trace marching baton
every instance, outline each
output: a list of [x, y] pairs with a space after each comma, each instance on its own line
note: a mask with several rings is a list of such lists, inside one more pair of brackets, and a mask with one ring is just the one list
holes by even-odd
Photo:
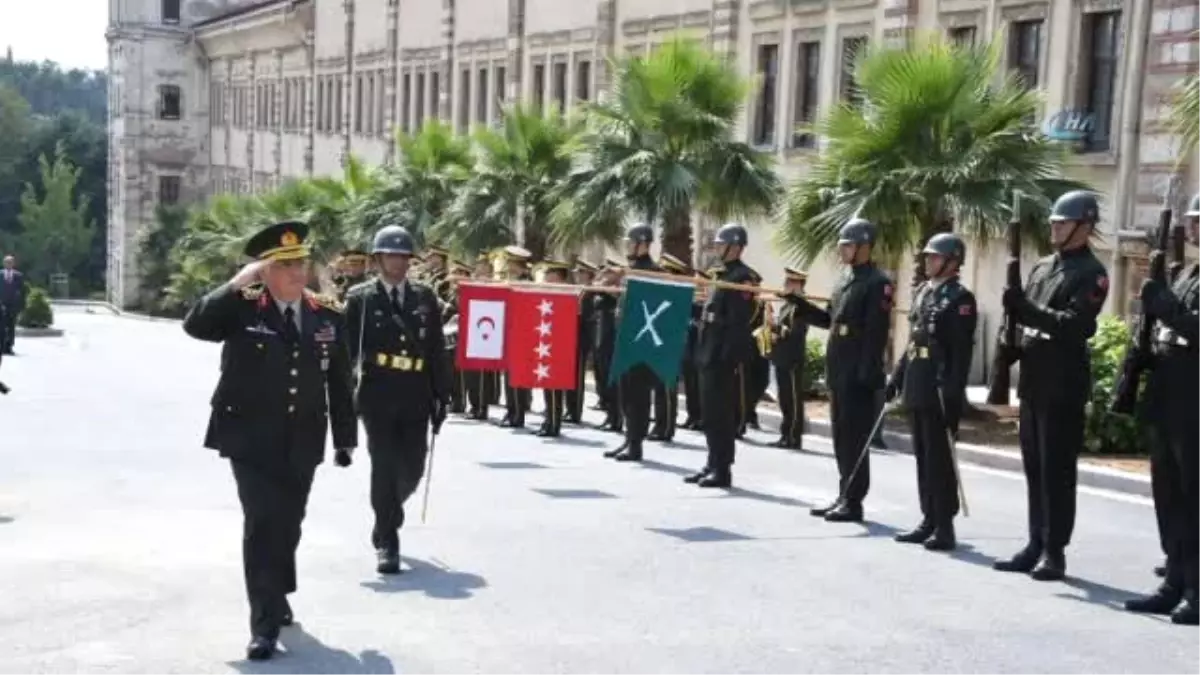
[[963, 483], [957, 455], [956, 444], [956, 439], [948, 425], [948, 420], [944, 403], [944, 396], [939, 389], [938, 394], [944, 422], [948, 445], [951, 455], [951, 461], [956, 481], [960, 503], [964, 517], [970, 517], [969, 508]]
[[430, 440], [426, 474], [421, 515], [421, 522], [423, 526], [426, 522], [426, 518], [429, 500], [430, 490], [433, 474], [434, 458], [436, 443], [438, 432], [434, 431], [431, 436]]

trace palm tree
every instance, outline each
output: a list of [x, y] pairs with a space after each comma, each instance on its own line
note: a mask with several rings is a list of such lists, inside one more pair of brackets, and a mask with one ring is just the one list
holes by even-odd
[[582, 139], [583, 150], [562, 193], [561, 204], [555, 216], [555, 242], [573, 246], [592, 240], [614, 241], [626, 220], [636, 218], [661, 225], [663, 250], [686, 260], [692, 260], [691, 221], [696, 209], [720, 219], [770, 214], [782, 189], [773, 167], [773, 157], [734, 139], [735, 124], [750, 87], [728, 61], [687, 39], [679, 38], [662, 45], [649, 56], [625, 58], [618, 66], [613, 96], [587, 108], [587, 130]]
[[[812, 130], [828, 143], [805, 177], [790, 189], [777, 241], [786, 253], [809, 263], [833, 247], [839, 227], [857, 214], [872, 220], [879, 228], [877, 248], [884, 260], [894, 260], [935, 233], [957, 229], [986, 242], [997, 236], [1010, 218], [1014, 192], [1020, 195], [1024, 222], [1043, 217], [1052, 201], [1065, 191], [1085, 186], [1063, 177], [1064, 149], [1039, 133], [1033, 123], [1040, 105], [1037, 93], [1027, 89], [1002, 66], [999, 43], [977, 47], [957, 47], [938, 35], [923, 35], [909, 48], [879, 48], [859, 57], [854, 71], [863, 103], [842, 102], [831, 110]], [[1027, 236], [1044, 247], [1046, 228], [1024, 228]], [[914, 275], [921, 275], [921, 265], [914, 265]]]
[[444, 218], [434, 229], [434, 234], [462, 252], [474, 253], [505, 244], [520, 243], [539, 259], [543, 258], [550, 247], [550, 217], [559, 194], [560, 186], [569, 173], [577, 132], [574, 124], [554, 111], [544, 114], [518, 105], [505, 109], [499, 129], [483, 128], [476, 131], [474, 138], [478, 155], [470, 176]]
[[1195, 73], [1191, 73], [1181, 82], [1172, 96], [1170, 110], [1170, 129], [1181, 137], [1180, 152], [1177, 162], [1181, 165], [1189, 161], [1200, 143], [1200, 81]]

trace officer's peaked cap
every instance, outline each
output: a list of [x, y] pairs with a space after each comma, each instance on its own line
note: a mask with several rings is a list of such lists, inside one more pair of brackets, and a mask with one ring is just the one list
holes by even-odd
[[643, 243], [648, 244], [653, 242], [654, 238], [654, 233], [653, 229], [650, 225], [643, 223], [635, 223], [627, 228], [625, 234], [625, 239], [630, 242], [641, 244]]
[[290, 260], [307, 258], [311, 252], [305, 243], [309, 230], [308, 224], [297, 221], [284, 221], [265, 227], [250, 238], [244, 248], [245, 256], [261, 260]]

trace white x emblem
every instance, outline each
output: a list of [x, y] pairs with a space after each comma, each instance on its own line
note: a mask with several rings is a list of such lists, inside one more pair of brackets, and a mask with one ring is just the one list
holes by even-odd
[[644, 300], [642, 306], [645, 323], [634, 339], [634, 343], [638, 340], [645, 334], [649, 332], [656, 347], [660, 347], [664, 344], [654, 326], [653, 321], [657, 318], [670, 306], [671, 302], [667, 300], [663, 300], [656, 310], [652, 313]]

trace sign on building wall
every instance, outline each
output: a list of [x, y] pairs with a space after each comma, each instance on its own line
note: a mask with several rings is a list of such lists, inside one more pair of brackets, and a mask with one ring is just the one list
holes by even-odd
[[1095, 129], [1095, 114], [1083, 109], [1064, 109], [1047, 118], [1042, 125], [1042, 132], [1052, 140], [1075, 143], [1087, 141]]

